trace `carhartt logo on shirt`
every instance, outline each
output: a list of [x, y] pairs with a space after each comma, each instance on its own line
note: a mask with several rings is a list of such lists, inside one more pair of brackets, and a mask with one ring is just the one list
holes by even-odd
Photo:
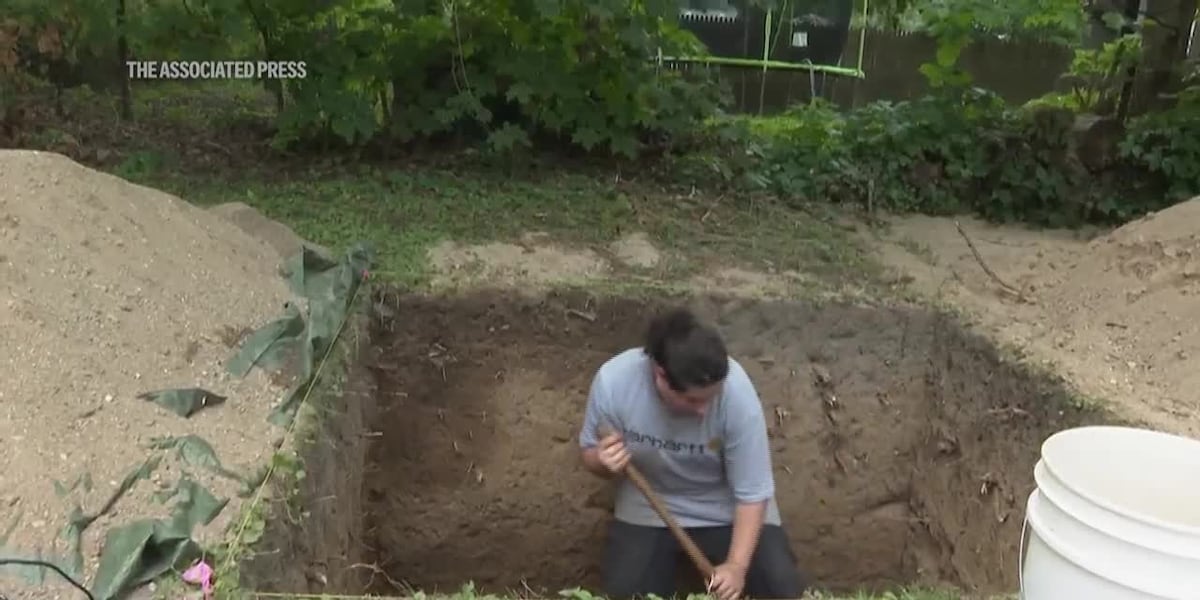
[[720, 438], [713, 438], [707, 443], [708, 448], [711, 452], [718, 453], [722, 449], [723, 445], [723, 440]]
[[659, 450], [692, 454], [705, 454], [705, 445], [696, 443], [687, 443], [670, 440], [666, 440], [650, 435], [627, 429], [625, 435], [631, 442], [645, 444]]

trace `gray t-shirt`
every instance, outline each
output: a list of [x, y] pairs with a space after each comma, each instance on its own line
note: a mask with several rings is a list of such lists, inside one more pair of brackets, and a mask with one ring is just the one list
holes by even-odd
[[[654, 383], [651, 358], [638, 347], [619, 353], [601, 366], [593, 379], [579, 441], [583, 449], [595, 446], [599, 439], [597, 429], [602, 423], [623, 433], [625, 444], [632, 454], [633, 461], [660, 496], [682, 527], [722, 526], [732, 524], [736, 503], [769, 500], [764, 523], [780, 525], [764, 411], [755, 389], [743, 367], [733, 359], [721, 393], [704, 417], [673, 415], [660, 400]], [[634, 525], [666, 526], [629, 479], [620, 480], [614, 518]]]

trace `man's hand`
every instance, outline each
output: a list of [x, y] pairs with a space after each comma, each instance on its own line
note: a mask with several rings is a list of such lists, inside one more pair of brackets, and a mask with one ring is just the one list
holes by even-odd
[[746, 567], [736, 563], [726, 562], [715, 567], [713, 575], [708, 584], [708, 592], [714, 595], [720, 600], [736, 600], [741, 597], [745, 585]]
[[623, 443], [621, 435], [617, 433], [611, 433], [600, 440], [597, 456], [600, 463], [609, 471], [614, 474], [621, 473], [631, 460], [631, 455]]

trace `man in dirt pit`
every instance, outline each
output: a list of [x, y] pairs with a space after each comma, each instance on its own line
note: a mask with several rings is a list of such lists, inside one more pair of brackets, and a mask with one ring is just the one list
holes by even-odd
[[[663, 499], [669, 511], [716, 567], [708, 589], [721, 600], [733, 600], [745, 594], [754, 598], [801, 598], [806, 586], [782, 526], [776, 499], [765, 414], [753, 383], [738, 362], [729, 357], [721, 336], [685, 309], [677, 309], [656, 317], [649, 325], [643, 347], [625, 350], [604, 363], [593, 378], [580, 437], [583, 463], [588, 470], [604, 478], [618, 478], [631, 460]], [[613, 599], [655, 594], [665, 599], [675, 595], [675, 572], [683, 549], [631, 481], [622, 478], [618, 486], [614, 519], [609, 526], [603, 565], [604, 593]]]

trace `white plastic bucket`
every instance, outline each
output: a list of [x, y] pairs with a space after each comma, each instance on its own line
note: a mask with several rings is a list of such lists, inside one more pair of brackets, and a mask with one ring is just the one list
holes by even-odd
[[1123, 427], [1096, 426], [1070, 429], [1052, 435], [1042, 444], [1041, 457], [1034, 470], [1037, 487], [1029, 496], [1020, 558], [1021, 596], [1022, 600], [1200, 600], [1200, 441], [1159, 432]]

